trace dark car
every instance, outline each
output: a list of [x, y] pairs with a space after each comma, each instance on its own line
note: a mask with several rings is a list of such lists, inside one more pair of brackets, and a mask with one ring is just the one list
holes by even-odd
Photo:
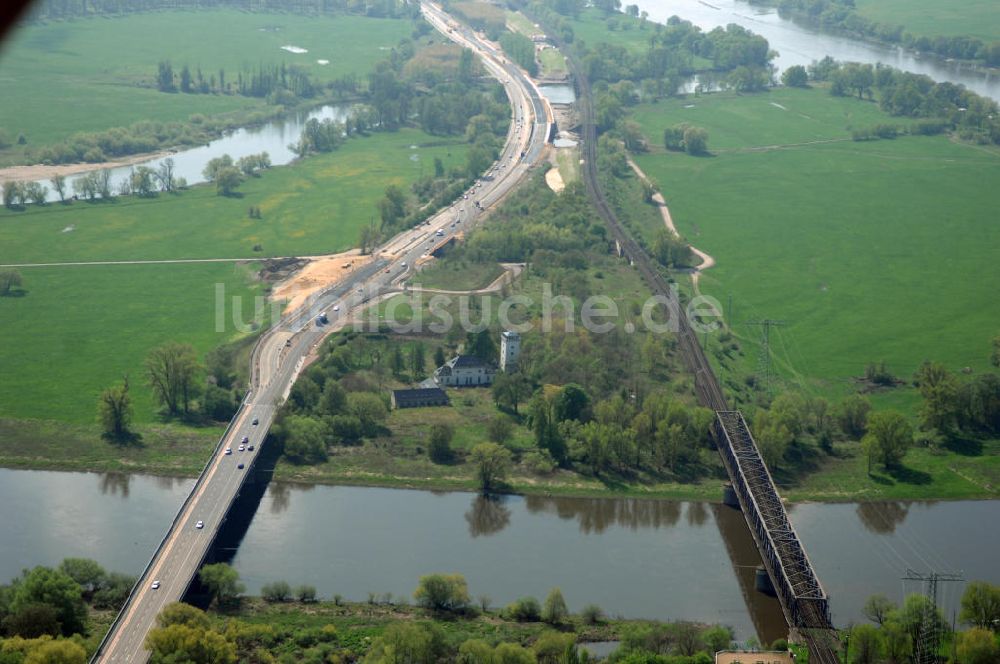
[[256, 426], [260, 423], [259, 422], [258, 418], [255, 417], [252, 421], [252, 425]]
[[238, 469], [244, 469], [244, 465], [243, 463], [239, 463], [238, 465]]
[[252, 444], [247, 447], [247, 450], [252, 452], [255, 448], [253, 444]]
[[241, 442], [245, 444], [249, 442], [248, 436], [243, 436], [242, 440]]

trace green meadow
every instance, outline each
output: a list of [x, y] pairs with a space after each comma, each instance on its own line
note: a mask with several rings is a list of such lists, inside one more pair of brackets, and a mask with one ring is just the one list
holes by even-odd
[[893, 25], [903, 25], [905, 30], [919, 36], [953, 36], [966, 35], [980, 38], [986, 42], [1000, 41], [1000, 12], [994, 0], [951, 0], [944, 2], [937, 0], [856, 0], [856, 10], [866, 18]]
[[[159, 61], [170, 60], [177, 76], [185, 63], [194, 71], [200, 66], [206, 78], [224, 68], [228, 81], [235, 83], [239, 71], [279, 63], [300, 66], [318, 81], [327, 82], [353, 72], [361, 77], [397, 43], [411, 33], [410, 21], [352, 16], [322, 17], [220, 10], [139, 13], [125, 16], [55, 21], [23, 27], [6, 39], [0, 53], [0, 83], [6, 102], [0, 106], [0, 126], [14, 139], [23, 132], [30, 145], [38, 146], [60, 141], [78, 132], [97, 131], [145, 120], [182, 122], [197, 113], [211, 115], [264, 107], [264, 100], [233, 95], [162, 93], [154, 86]], [[294, 54], [281, 49], [285, 44], [307, 49], [308, 53]], [[330, 61], [326, 66], [316, 63], [320, 59]]]
[[[213, 186], [198, 186], [175, 195], [163, 194], [149, 200], [123, 196], [109, 203], [78, 202], [68, 205], [28, 206], [25, 211], [0, 211], [0, 264], [117, 260], [150, 260], [190, 258], [248, 258], [295, 255], [313, 255], [336, 252], [356, 246], [361, 228], [377, 215], [376, 203], [389, 183], [406, 188], [423, 174], [432, 173], [434, 157], [440, 158], [447, 168], [465, 165], [465, 145], [461, 142], [444, 142], [412, 128], [393, 133], [380, 133], [347, 141], [339, 150], [303, 159], [287, 167], [269, 169], [260, 177], [246, 180], [235, 197], [218, 196]], [[250, 219], [247, 212], [251, 206], [260, 208], [262, 219]], [[261, 251], [252, 250], [259, 243]]]
[[192, 344], [200, 355], [240, 336], [231, 323], [232, 313], [227, 309], [225, 331], [216, 333], [215, 284], [224, 284], [227, 296], [241, 295], [246, 323], [252, 320], [253, 296], [260, 288], [249, 285], [252, 265], [215, 263], [205, 264], [92, 266], [23, 269], [25, 295], [0, 298], [0, 363], [4, 373], [0, 386], [0, 418], [57, 420], [79, 424], [95, 423], [100, 391], [129, 375], [137, 423], [156, 422], [155, 406], [145, 378], [144, 361], [148, 350], [169, 340]]
[[[727, 310], [731, 296], [733, 331], [750, 345], [738, 369], [751, 373], [760, 332], [751, 322], [766, 318], [784, 321], [771, 335], [773, 360], [785, 384], [836, 398], [857, 388], [855, 381], [868, 362], [884, 360], [895, 375], [907, 379], [924, 359], [938, 359], [955, 371], [988, 369], [989, 340], [1000, 331], [1000, 310], [996, 306], [996, 284], [1000, 282], [1000, 230], [994, 220], [1000, 201], [1000, 152], [936, 137], [910, 137], [870, 142], [852, 142], [850, 129], [895, 120], [881, 114], [873, 103], [831, 97], [823, 90], [781, 89], [758, 95], [722, 94], [687, 98], [639, 108], [635, 114], [653, 149], [636, 160], [660, 184], [679, 229], [694, 245], [714, 256], [719, 263], [702, 277], [700, 290], [719, 299]], [[707, 128], [712, 156], [698, 158], [662, 149], [663, 129], [683, 121]], [[875, 396], [879, 404], [906, 408], [915, 404], [914, 391], [902, 388]]]

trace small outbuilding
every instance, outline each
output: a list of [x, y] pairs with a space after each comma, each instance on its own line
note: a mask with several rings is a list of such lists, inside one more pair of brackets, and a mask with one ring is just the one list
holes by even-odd
[[436, 387], [432, 388], [424, 388], [393, 390], [391, 396], [391, 402], [394, 409], [405, 408], [423, 407], [446, 406], [450, 405], [449, 397], [443, 389]]

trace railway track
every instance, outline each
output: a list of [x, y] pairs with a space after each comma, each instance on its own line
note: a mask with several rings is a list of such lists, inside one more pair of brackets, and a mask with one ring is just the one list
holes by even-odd
[[[616, 241], [622, 253], [638, 271], [653, 293], [666, 298], [671, 315], [674, 320], [679, 349], [685, 366], [694, 378], [696, 395], [701, 404], [715, 411], [724, 426], [730, 411], [723, 391], [682, 308], [676, 289], [672, 288], [650, 256], [621, 225], [600, 186], [597, 165], [597, 131], [594, 119], [592, 94], [588, 78], [580, 71], [576, 59], [556, 37], [551, 37], [567, 58], [567, 64], [577, 88], [577, 103], [582, 131], [583, 166], [581, 173], [588, 195]], [[765, 504], [764, 509], [755, 508], [765, 526], [777, 524], [779, 534], [772, 550], [777, 557], [768, 567], [781, 566], [780, 574], [787, 582], [782, 603], [790, 626], [796, 629], [809, 650], [810, 660], [816, 664], [839, 664], [838, 648], [839, 643], [829, 617], [828, 601], [796, 537], [770, 477], [741, 415], [735, 413], [746, 432], [746, 439], [761, 467], [746, 483], [756, 499], [759, 495]], [[782, 533], [791, 533], [793, 541], [787, 540]], [[745, 511], [749, 527], [755, 530]], [[772, 569], [772, 580], [777, 576]]]

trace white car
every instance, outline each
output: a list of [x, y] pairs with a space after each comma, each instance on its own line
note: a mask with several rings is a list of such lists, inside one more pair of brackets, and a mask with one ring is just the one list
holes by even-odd
[[196, 529], [203, 529], [204, 525], [204, 522], [200, 520], [196, 522]]
[[245, 451], [245, 446], [241, 444], [238, 448], [238, 451], [243, 452]]
[[226, 448], [224, 453], [226, 454], [224, 455], [231, 455], [232, 453], [232, 449], [230, 448]]
[[340, 308], [339, 305], [335, 305], [333, 308], [334, 313], [335, 312], [339, 312]]
[[160, 580], [156, 580], [152, 583], [151, 587], [153, 590], [157, 590], [160, 586]]

